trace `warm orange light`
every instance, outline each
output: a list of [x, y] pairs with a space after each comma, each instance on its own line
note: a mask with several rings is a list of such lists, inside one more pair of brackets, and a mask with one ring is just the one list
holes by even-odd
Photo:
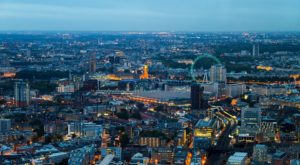
[[3, 75], [3, 77], [8, 78], [12, 78], [16, 76], [16, 73], [10, 72], [5, 72]]
[[140, 77], [140, 79], [148, 79], [149, 77], [148, 70], [148, 66], [146, 65], [144, 65], [143, 69], [143, 73]]
[[236, 106], [238, 101], [236, 100], [238, 99], [232, 99], [231, 104], [232, 106]]

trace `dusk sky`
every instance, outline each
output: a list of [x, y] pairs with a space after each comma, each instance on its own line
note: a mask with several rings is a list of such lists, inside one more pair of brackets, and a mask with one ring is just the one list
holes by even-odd
[[0, 0], [0, 30], [55, 30], [92, 31], [300, 31], [300, 1], [298, 0]]

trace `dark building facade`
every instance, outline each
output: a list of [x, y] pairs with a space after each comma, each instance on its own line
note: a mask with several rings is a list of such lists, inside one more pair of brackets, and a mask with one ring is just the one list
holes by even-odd
[[191, 108], [194, 109], [201, 109], [205, 108], [205, 104], [204, 95], [203, 97], [204, 93], [204, 87], [203, 87], [199, 84], [193, 84], [191, 87]]

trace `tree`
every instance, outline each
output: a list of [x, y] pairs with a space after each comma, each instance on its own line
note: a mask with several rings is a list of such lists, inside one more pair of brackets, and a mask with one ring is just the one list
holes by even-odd
[[129, 115], [126, 109], [122, 109], [121, 112], [117, 113], [116, 114], [118, 118], [128, 120], [129, 119]]
[[122, 148], [126, 147], [129, 143], [129, 139], [130, 140], [127, 134], [125, 133], [121, 135], [120, 140], [121, 146]]
[[131, 117], [136, 119], [141, 120], [142, 119], [141, 114], [137, 111], [135, 111], [132, 115]]

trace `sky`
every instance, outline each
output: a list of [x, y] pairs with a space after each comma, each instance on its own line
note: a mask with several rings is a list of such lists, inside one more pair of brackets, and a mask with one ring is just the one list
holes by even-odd
[[0, 0], [0, 30], [3, 31], [92, 31], [204, 31], [296, 31], [300, 31], [300, 0]]

